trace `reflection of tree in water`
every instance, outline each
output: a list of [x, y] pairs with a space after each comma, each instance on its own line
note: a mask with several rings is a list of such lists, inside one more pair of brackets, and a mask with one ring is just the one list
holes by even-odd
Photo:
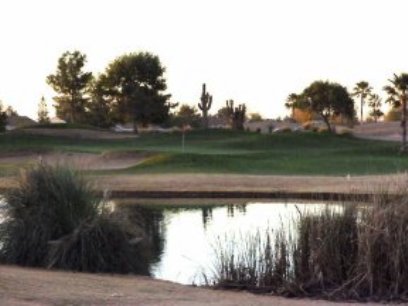
[[246, 214], [246, 208], [247, 204], [239, 204], [237, 205], [227, 205], [227, 216], [233, 218], [235, 215], [235, 209], [240, 213], [244, 215]]
[[121, 205], [117, 207], [127, 218], [129, 222], [142, 228], [144, 232], [144, 238], [141, 243], [142, 243], [144, 247], [143, 249], [147, 257], [150, 264], [158, 263], [163, 252], [164, 246], [165, 227], [163, 225], [163, 221], [164, 217], [162, 209], [150, 209], [143, 207], [135, 205]]
[[227, 216], [230, 217], [234, 217], [234, 205], [227, 205]]
[[204, 229], [208, 228], [207, 227], [208, 222], [212, 220], [213, 216], [212, 214], [213, 210], [212, 207], [202, 207], [202, 220]]
[[240, 205], [236, 205], [237, 210], [242, 214], [245, 215], [247, 211], [246, 208], [247, 208], [247, 204], [238, 204]]

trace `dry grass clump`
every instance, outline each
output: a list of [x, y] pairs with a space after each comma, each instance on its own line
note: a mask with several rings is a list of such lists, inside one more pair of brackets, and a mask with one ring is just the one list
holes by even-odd
[[242, 248], [227, 248], [221, 245], [217, 258], [216, 272], [213, 279], [216, 286], [224, 288], [239, 288], [259, 292], [269, 292], [290, 296], [315, 296], [333, 299], [381, 300], [408, 300], [408, 196], [404, 194], [384, 194], [373, 197], [369, 203], [345, 203], [341, 209], [334, 209], [329, 206], [317, 213], [301, 213], [293, 219], [297, 225], [292, 229], [283, 229], [274, 233], [270, 232], [265, 235], [248, 235]]
[[45, 164], [40, 164], [20, 175], [17, 188], [13, 189], [5, 195], [6, 207], [5, 221], [0, 225], [0, 258], [4, 263], [32, 266], [65, 269], [94, 272], [146, 273], [147, 262], [138, 250], [138, 245], [134, 239], [123, 226], [114, 220], [106, 207], [106, 202], [79, 173], [67, 168], [58, 166], [52, 167]]

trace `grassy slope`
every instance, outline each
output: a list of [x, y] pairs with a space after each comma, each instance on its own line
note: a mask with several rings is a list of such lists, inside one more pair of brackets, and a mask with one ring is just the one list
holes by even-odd
[[105, 172], [106, 174], [115, 173], [165, 173], [180, 172], [264, 174], [342, 175], [349, 174], [368, 174], [391, 173], [408, 170], [408, 157], [398, 154], [398, 144], [387, 142], [363, 140], [350, 137], [311, 133], [293, 133], [266, 135], [228, 131], [197, 131], [186, 134], [185, 154], [181, 153], [181, 134], [170, 134], [142, 135], [139, 139], [117, 140], [77, 140], [61, 138], [12, 134], [0, 135], [0, 154], [27, 150], [34, 151], [51, 150], [101, 153], [109, 151], [123, 151], [136, 150], [154, 152], [158, 153], [141, 165], [124, 170]]

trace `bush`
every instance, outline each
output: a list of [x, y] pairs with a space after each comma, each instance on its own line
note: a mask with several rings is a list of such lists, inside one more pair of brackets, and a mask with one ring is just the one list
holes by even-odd
[[136, 248], [129, 244], [130, 237], [125, 230], [111, 219], [104, 200], [81, 175], [70, 169], [57, 166], [53, 167], [44, 164], [40, 164], [35, 167], [22, 173], [18, 181], [18, 187], [7, 193], [5, 199], [7, 204], [6, 219], [0, 227], [0, 241], [2, 245], [0, 256], [3, 262], [27, 266], [48, 267], [95, 272], [139, 272], [141, 260], [137, 255]]

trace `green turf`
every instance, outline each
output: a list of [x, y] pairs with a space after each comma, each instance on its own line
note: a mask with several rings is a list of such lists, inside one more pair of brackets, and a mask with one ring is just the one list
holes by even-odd
[[[224, 130], [190, 132], [186, 135], [185, 152], [181, 151], [181, 135], [177, 133], [173, 134], [157, 134], [143, 135], [136, 139], [116, 140], [77, 140], [59, 137], [33, 136], [18, 134], [8, 134], [0, 135], [0, 154], [11, 154], [22, 151], [28, 150], [41, 152], [45, 150], [102, 153], [112, 151], [146, 151], [156, 153], [141, 165], [118, 171], [110, 171], [98, 172], [103, 174], [166, 173], [233, 173], [254, 174], [329, 175], [366, 174], [376, 174], [402, 172], [408, 170], [408, 156], [398, 154], [398, 143], [356, 139], [349, 136], [338, 136], [329, 134], [309, 133], [287, 133], [267, 135], [245, 132], [237, 132]], [[11, 165], [0, 165], [0, 176], [4, 168], [3, 175], [10, 173]]]

